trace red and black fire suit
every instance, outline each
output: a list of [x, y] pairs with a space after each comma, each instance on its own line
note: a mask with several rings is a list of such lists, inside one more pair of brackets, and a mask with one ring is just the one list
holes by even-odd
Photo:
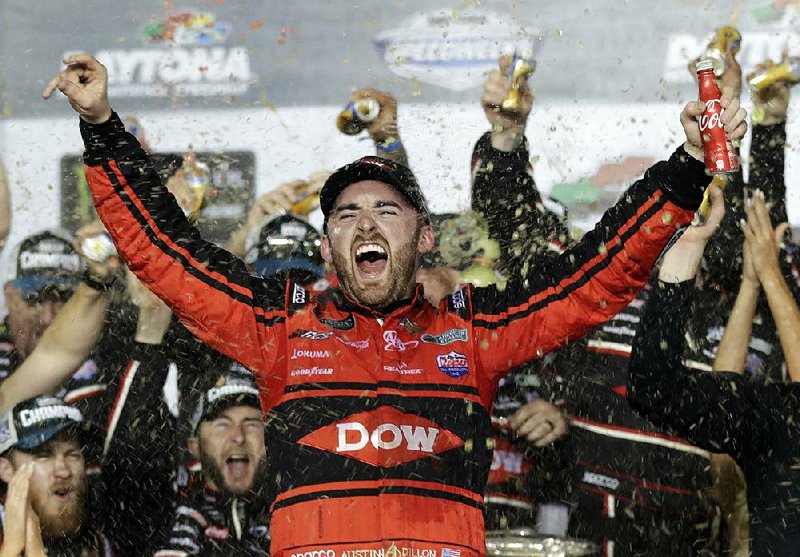
[[[255, 372], [262, 392], [262, 407], [267, 414], [266, 441], [278, 485], [271, 522], [273, 555], [381, 550], [397, 555], [460, 552], [465, 557], [484, 553], [482, 495], [491, 459], [489, 413], [498, 379], [510, 370], [580, 336], [619, 311], [646, 282], [655, 260], [678, 228], [690, 222], [709, 180], [701, 164], [680, 149], [666, 162], [656, 164], [601, 221], [595, 230], [561, 257], [510, 282], [505, 290], [465, 287], [443, 301], [438, 310], [427, 303], [419, 287], [413, 297], [381, 312], [359, 305], [335, 289], [313, 297], [302, 285], [280, 283], [249, 274], [243, 262], [201, 238], [160, 182], [146, 155], [116, 115], [101, 125], [80, 124], [86, 147], [87, 177], [98, 212], [131, 270], [170, 306], [195, 334]], [[486, 178], [498, 183], [516, 179], [528, 158], [523, 148], [512, 154], [495, 152], [494, 170]]]

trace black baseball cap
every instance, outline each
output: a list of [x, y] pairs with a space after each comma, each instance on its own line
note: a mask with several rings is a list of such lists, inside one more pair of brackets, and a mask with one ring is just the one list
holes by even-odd
[[18, 244], [14, 253], [13, 264], [8, 281], [22, 292], [23, 299], [28, 299], [47, 288], [70, 291], [80, 283], [83, 266], [81, 258], [69, 237], [51, 230], [45, 230], [27, 237]]
[[325, 275], [324, 264], [320, 251], [321, 235], [311, 224], [293, 215], [285, 214], [273, 218], [264, 223], [253, 238], [248, 238], [246, 247], [245, 262], [251, 265], [258, 274], [266, 277], [283, 275], [300, 284], [314, 283]]
[[19, 403], [0, 417], [0, 456], [13, 448], [25, 451], [32, 451], [44, 444], [63, 431], [74, 430], [91, 449], [99, 450], [101, 439], [100, 430], [84, 419], [80, 410], [59, 398], [50, 396], [40, 396]]
[[251, 406], [260, 409], [259, 390], [250, 372], [234, 363], [229, 371], [221, 375], [212, 387], [204, 392], [198, 403], [192, 419], [192, 433], [196, 435], [200, 425], [204, 421], [216, 418], [223, 410], [235, 406]]
[[408, 167], [390, 160], [375, 156], [365, 156], [336, 170], [327, 180], [320, 193], [320, 206], [326, 223], [335, 202], [339, 195], [349, 186], [355, 183], [366, 180], [375, 180], [387, 184], [403, 195], [420, 214], [426, 223], [430, 223], [430, 215], [425, 198], [413, 173]]

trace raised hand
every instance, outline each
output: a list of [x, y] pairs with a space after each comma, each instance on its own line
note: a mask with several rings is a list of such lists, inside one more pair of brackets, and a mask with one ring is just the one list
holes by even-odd
[[372, 88], [364, 88], [354, 91], [350, 100], [366, 99], [370, 98], [374, 99], [381, 107], [377, 117], [367, 124], [365, 128], [375, 143], [382, 143], [399, 139], [399, 135], [397, 119], [397, 100], [391, 94]]
[[84, 248], [84, 240], [95, 236], [108, 234], [105, 228], [101, 221], [95, 221], [84, 226], [77, 231], [76, 236], [75, 247], [78, 252], [83, 257], [90, 275], [95, 280], [102, 283], [110, 283], [115, 279], [119, 271], [121, 265], [118, 255], [114, 253], [104, 258], [98, 257], [94, 254], [86, 254]]
[[68, 99], [72, 107], [85, 121], [95, 124], [105, 122], [111, 117], [112, 113], [108, 97], [108, 77], [106, 68], [90, 54], [82, 53], [67, 57], [63, 61], [67, 68], [59, 73], [50, 80], [43, 93], [44, 99], [49, 99], [56, 90], [61, 91]]
[[503, 101], [508, 97], [513, 85], [507, 77], [510, 61], [507, 56], [499, 59], [500, 68], [490, 72], [484, 84], [484, 89], [481, 102], [486, 116], [491, 126], [492, 138], [492, 145], [497, 149], [509, 152], [515, 150], [523, 140], [525, 128], [533, 105], [534, 98], [533, 93], [527, 82], [523, 80], [519, 84], [519, 96], [520, 102], [515, 110], [502, 109]]
[[[720, 103], [723, 109], [722, 120], [727, 137], [733, 142], [742, 138], [747, 130], [747, 113], [740, 105], [740, 101], [730, 86], [722, 88], [722, 95], [720, 99]], [[685, 150], [693, 157], [700, 161], [704, 160], [703, 144], [699, 124], [699, 119], [703, 114], [705, 107], [704, 103], [698, 100], [691, 101], [685, 105], [680, 117], [686, 138], [684, 145]]]
[[[790, 95], [790, 84], [785, 80], [779, 80], [769, 85], [752, 92], [753, 110], [751, 117], [754, 124], [767, 125], [772, 125], [786, 121]], [[767, 71], [775, 65], [770, 59], [756, 66], [755, 71], [747, 76], [748, 81], [756, 75]], [[784, 52], [782, 63], [788, 61], [788, 53]]]
[[788, 227], [788, 223], [783, 223], [773, 228], [764, 195], [762, 191], [758, 190], [745, 202], [746, 221], [742, 221], [741, 225], [745, 235], [745, 248], [749, 250], [753, 266], [762, 285], [766, 278], [775, 278], [781, 276], [778, 256], [784, 235]]
[[[28, 521], [28, 512], [34, 512], [30, 510], [29, 497], [29, 489], [30, 479], [33, 473], [34, 462], [27, 462], [15, 471], [8, 484], [8, 490], [5, 500], [3, 534], [3, 541], [0, 550], [0, 557], [19, 557], [26, 545]], [[39, 539], [42, 534], [38, 533]]]

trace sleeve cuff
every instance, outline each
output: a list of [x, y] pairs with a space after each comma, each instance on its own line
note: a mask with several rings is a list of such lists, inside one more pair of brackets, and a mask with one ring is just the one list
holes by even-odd
[[786, 121], [770, 125], [753, 124], [752, 128], [752, 136], [751, 145], [756, 146], [774, 146], [776, 142], [780, 142], [781, 146], [785, 145], [786, 139]]
[[683, 209], [696, 210], [701, 204], [705, 190], [709, 185], [712, 179], [706, 172], [705, 165], [687, 153], [682, 145], [672, 155], [667, 163], [668, 182], [663, 187], [671, 201]]
[[527, 167], [529, 160], [529, 154], [528, 150], [527, 139], [523, 139], [519, 147], [514, 152], [505, 152], [494, 148], [491, 143], [491, 132], [486, 132], [478, 141], [475, 148], [475, 154], [476, 158], [480, 158], [500, 165], [503, 169], [520, 165]]

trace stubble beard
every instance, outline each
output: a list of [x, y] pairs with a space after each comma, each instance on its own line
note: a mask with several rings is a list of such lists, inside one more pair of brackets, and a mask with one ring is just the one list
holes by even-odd
[[359, 286], [355, 274], [355, 270], [350, 268], [350, 253], [343, 254], [332, 250], [332, 262], [338, 278], [342, 291], [351, 298], [365, 306], [376, 309], [382, 309], [410, 295], [414, 287], [417, 262], [417, 248], [420, 233], [419, 228], [410, 242], [398, 248], [396, 252], [392, 252], [391, 264], [388, 275], [383, 285], [363, 288]]

